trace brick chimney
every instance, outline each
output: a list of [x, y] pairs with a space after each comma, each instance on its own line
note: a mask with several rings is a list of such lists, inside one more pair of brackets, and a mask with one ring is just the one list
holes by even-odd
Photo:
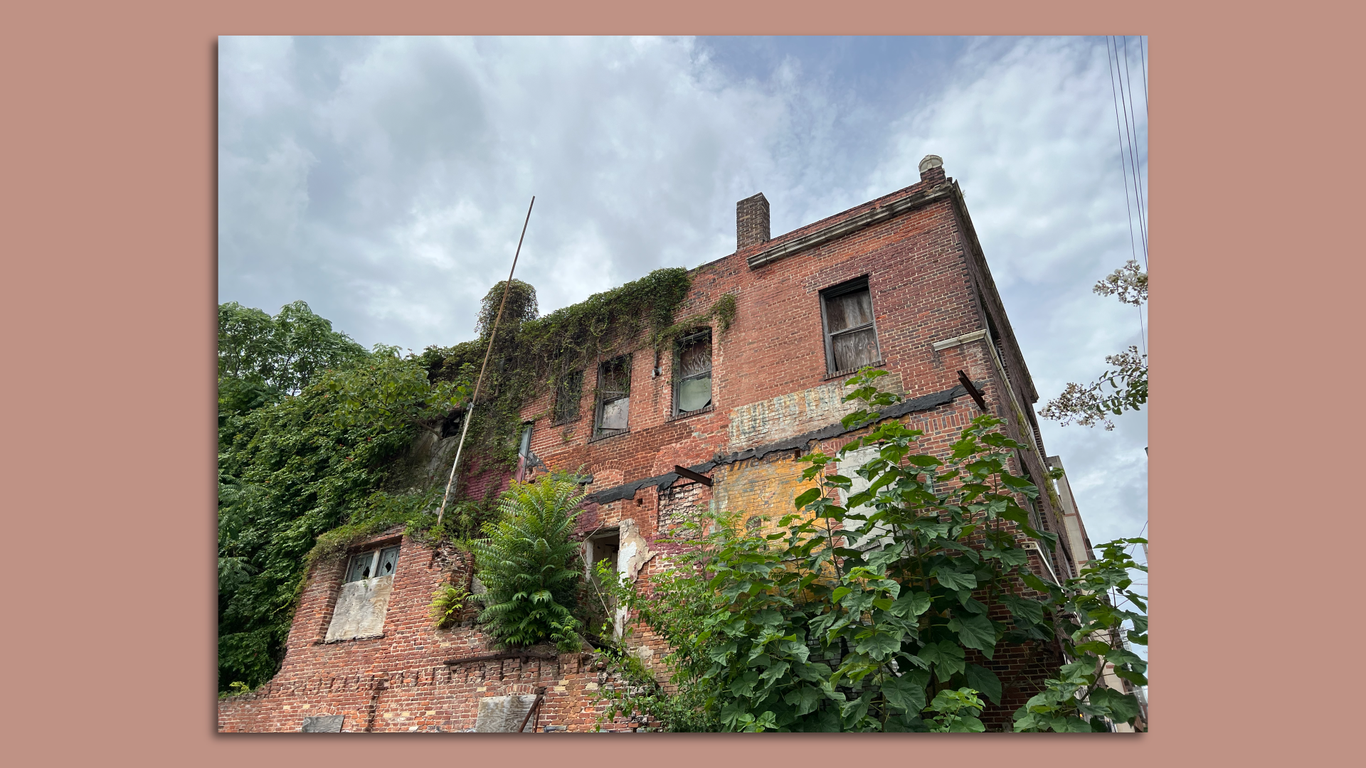
[[770, 239], [770, 210], [769, 203], [762, 193], [758, 193], [737, 203], [737, 252], [747, 247], [765, 242]]
[[945, 173], [943, 169], [943, 161], [941, 156], [931, 154], [924, 157], [918, 166], [922, 182], [942, 182], [946, 180]]

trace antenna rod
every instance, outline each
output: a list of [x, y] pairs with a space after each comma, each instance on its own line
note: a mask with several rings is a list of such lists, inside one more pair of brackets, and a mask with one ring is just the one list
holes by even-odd
[[511, 287], [513, 276], [535, 199], [533, 195], [515, 253], [514, 258], [490, 335], [490, 340], [475, 388], [466, 411], [455, 457], [438, 515], [437, 525], [441, 524], [456, 475], [456, 471], [474, 407], [479, 395], [498, 327]]

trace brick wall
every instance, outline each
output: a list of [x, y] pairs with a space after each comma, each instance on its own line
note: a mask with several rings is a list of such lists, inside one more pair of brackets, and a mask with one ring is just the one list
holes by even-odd
[[[637, 587], [648, 592], [651, 575], [668, 566], [679, 545], [662, 542], [685, 519], [713, 507], [776, 519], [792, 510], [792, 499], [808, 486], [795, 455], [816, 448], [832, 454], [855, 435], [842, 435], [743, 460], [727, 458], [742, 451], [832, 426], [852, 408], [841, 402], [845, 377], [828, 377], [819, 292], [854, 278], [867, 277], [886, 387], [912, 398], [952, 390], [962, 370], [981, 388], [989, 409], [1016, 439], [1031, 445], [1013, 463], [1043, 484], [1046, 475], [1032, 407], [1037, 398], [956, 186], [938, 166], [925, 169], [921, 182], [776, 238], [768, 238], [768, 200], [755, 195], [737, 208], [738, 251], [696, 269], [677, 318], [701, 315], [726, 293], [736, 297], [736, 317], [727, 332], [712, 327], [712, 409], [678, 418], [673, 413], [673, 351], [651, 349], [644, 336], [604, 357], [632, 353], [628, 432], [592, 440], [597, 368], [585, 369], [578, 418], [566, 424], [552, 425], [553, 392], [543, 392], [525, 405], [521, 416], [535, 422], [531, 449], [552, 470], [582, 471], [593, 476], [592, 493], [712, 461], [712, 487], [684, 480], [664, 490], [648, 484], [627, 499], [587, 504], [576, 529], [581, 538], [631, 521], [655, 554], [641, 569]], [[404, 538], [383, 638], [322, 644], [344, 567], [340, 562], [319, 565], [311, 575], [298, 607], [283, 668], [267, 687], [220, 702], [220, 731], [298, 730], [305, 716], [344, 713], [347, 731], [462, 730], [471, 728], [480, 697], [547, 690], [539, 723], [569, 730], [592, 730], [599, 711], [591, 692], [605, 681], [591, 658], [578, 654], [545, 659], [467, 660], [493, 653], [487, 637], [470, 623], [437, 631], [426, 613], [431, 594], [446, 578], [466, 578], [465, 564], [456, 553], [432, 551]], [[993, 660], [977, 659], [1006, 682], [1006, 701], [983, 719], [1000, 727], [1035, 689], [1056, 648], [1004, 648]], [[903, 419], [924, 432], [921, 449], [943, 454], [979, 409], [972, 400], [962, 397]], [[915, 198], [927, 203], [751, 269], [746, 259], [827, 233]], [[1045, 493], [1035, 507], [1036, 527], [1062, 532], [1060, 509]], [[507, 473], [490, 472], [473, 474], [465, 493], [478, 496], [505, 483]], [[633, 640], [643, 657], [658, 660], [668, 651], [658, 639], [642, 631]], [[933, 343], [992, 328], [985, 337], [936, 350]], [[1072, 564], [1066, 553], [1050, 555], [1051, 570], [1066, 579]]]

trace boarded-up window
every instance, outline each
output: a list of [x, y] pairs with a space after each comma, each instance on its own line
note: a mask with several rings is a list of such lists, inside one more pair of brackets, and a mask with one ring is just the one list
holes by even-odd
[[532, 694], [485, 697], [479, 700], [474, 732], [533, 732], [535, 715], [528, 716], [532, 708], [537, 702], [538, 697]]
[[825, 342], [829, 375], [841, 375], [881, 361], [867, 277], [863, 277], [823, 291], [821, 295]]
[[627, 355], [602, 363], [599, 369], [597, 407], [594, 438], [605, 437], [627, 431], [630, 393], [630, 367], [631, 357]]
[[343, 725], [344, 715], [331, 715], [327, 716], [313, 716], [303, 718], [302, 733], [340, 733]]
[[578, 418], [583, 378], [583, 371], [579, 370], [562, 374], [556, 383], [556, 392], [553, 419], [553, 423], [557, 425], [571, 422]]
[[681, 338], [676, 349], [675, 367], [674, 414], [679, 415], [704, 409], [712, 405], [712, 354], [710, 329]]
[[353, 556], [349, 562], [325, 640], [329, 642], [381, 636], [397, 563], [399, 547], [393, 546], [363, 552]]

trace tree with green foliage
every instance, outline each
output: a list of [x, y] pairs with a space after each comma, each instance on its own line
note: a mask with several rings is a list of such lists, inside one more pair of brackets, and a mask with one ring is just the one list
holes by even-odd
[[[913, 451], [919, 432], [893, 419], [878, 422], [875, 412], [900, 400], [874, 386], [883, 371], [866, 370], [849, 381], [863, 407], [845, 419], [847, 429], [873, 424], [871, 431], [840, 449], [841, 460], [860, 448], [876, 446], [878, 455], [855, 470], [869, 487], [851, 495], [852, 477], [831, 473], [834, 458], [815, 451], [803, 476], [818, 483], [795, 500], [801, 514], [787, 514], [767, 536], [747, 532], [733, 515], [719, 514], [693, 524], [677, 569], [655, 577], [648, 596], [615, 582], [614, 596], [671, 645], [663, 665], [671, 671], [670, 686], [661, 686], [646, 667], [623, 650], [615, 651], [614, 670], [625, 682], [601, 690], [609, 705], [604, 717], [646, 715], [666, 730], [787, 731], [887, 731], [976, 730], [977, 692], [999, 704], [1004, 683], [988, 668], [968, 660], [973, 651], [990, 660], [1002, 645], [1051, 645], [1071, 603], [1060, 602], [1059, 594], [1077, 596], [1030, 573], [1020, 533], [1052, 545], [1055, 536], [1036, 530], [1031, 522], [1035, 485], [1007, 468], [1011, 452], [1027, 448], [999, 431], [1000, 420], [982, 415], [964, 430], [946, 459]], [[1081, 641], [1068, 652], [1099, 650]], [[1002, 620], [992, 607], [1003, 606], [1009, 618]]]
[[[1104, 425], [1107, 431], [1115, 428], [1110, 416], [1139, 410], [1148, 400], [1148, 363], [1146, 354], [1141, 354], [1136, 346], [1130, 346], [1126, 351], [1106, 357], [1106, 362], [1111, 368], [1100, 375], [1095, 381], [1085, 385], [1069, 383], [1058, 397], [1050, 401], [1039, 411], [1039, 415], [1059, 422], [1062, 427], [1074, 421], [1083, 426]], [[1101, 296], [1115, 296], [1120, 302], [1141, 308], [1148, 300], [1148, 276], [1133, 259], [1097, 283], [1092, 291]]]
[[578, 631], [580, 624], [574, 613], [577, 606], [577, 586], [583, 572], [579, 544], [571, 538], [584, 494], [574, 477], [557, 473], [530, 483], [513, 483], [500, 499], [498, 519], [486, 525], [487, 538], [472, 542], [480, 577], [487, 589], [479, 619], [498, 642], [510, 646], [530, 646], [550, 640], [564, 653], [580, 649], [581, 641]]
[[333, 330], [330, 321], [313, 313], [304, 301], [295, 301], [282, 307], [273, 318], [261, 310], [230, 302], [219, 305], [219, 349], [218, 354], [220, 387], [225, 379], [243, 385], [255, 385], [265, 392], [280, 394], [298, 394], [324, 370], [343, 367], [364, 358], [367, 351], [345, 334]]
[[320, 551], [339, 553], [349, 539], [402, 522], [426, 523], [428, 495], [386, 487], [396, 477], [397, 463], [421, 429], [434, 429], [467, 395], [463, 381], [430, 385], [418, 358], [400, 356], [396, 348], [377, 347], [373, 353], [356, 352], [349, 340], [298, 302], [283, 309], [279, 326], [265, 313], [231, 304], [220, 306], [219, 512], [219, 690], [227, 691], [237, 682], [252, 688], [267, 681], [278, 668], [296, 601], [309, 565]]
[[[1113, 675], [1136, 686], [1147, 685], [1146, 664], [1128, 645], [1148, 646], [1147, 596], [1134, 591], [1130, 570], [1147, 573], [1147, 567], [1134, 561], [1127, 551], [1133, 545], [1147, 543], [1143, 538], [1113, 540], [1101, 545], [1101, 556], [1084, 567], [1079, 576], [1061, 587], [1050, 585], [1049, 607], [1065, 653], [1072, 661], [1061, 668], [1057, 676], [1048, 680], [1043, 691], [1031, 698], [1015, 715], [1015, 731], [1085, 732], [1105, 730], [1104, 720], [1133, 724], [1140, 711], [1137, 698], [1108, 686], [1105, 678], [1106, 664], [1113, 665]], [[1119, 608], [1126, 601], [1137, 610]]]

